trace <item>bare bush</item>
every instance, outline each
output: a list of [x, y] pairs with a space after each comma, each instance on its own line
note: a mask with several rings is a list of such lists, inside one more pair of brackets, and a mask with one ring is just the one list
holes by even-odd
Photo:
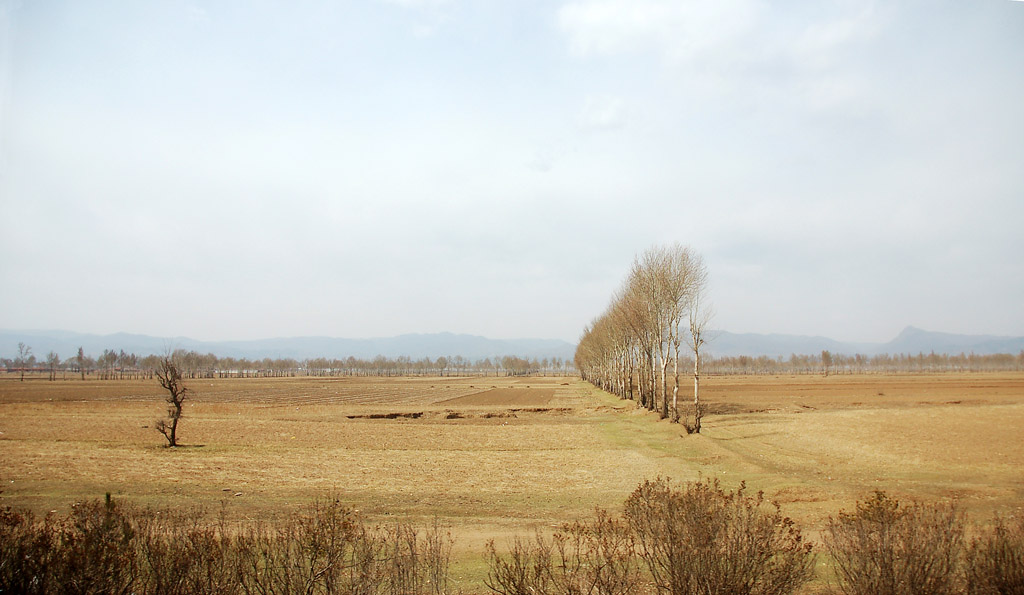
[[448, 592], [448, 569], [453, 541], [450, 534], [437, 522], [422, 534], [410, 525], [369, 529], [356, 513], [333, 499], [321, 500], [271, 526], [264, 524], [227, 528], [224, 521], [209, 523], [201, 510], [183, 511], [123, 508], [108, 500], [76, 505], [68, 517], [48, 516], [39, 521], [32, 514], [7, 508], [0, 509], [0, 593], [47, 594], [51, 593], [104, 594], [133, 593], [159, 595], [212, 594], [219, 595], [288, 593], [370, 595], [383, 594], [440, 595]]
[[54, 579], [62, 592], [70, 594], [132, 594], [138, 573], [133, 541], [135, 534], [128, 514], [115, 504], [108, 492], [105, 502], [89, 502], [75, 505], [69, 519], [61, 531], [56, 559]]
[[996, 516], [992, 529], [974, 538], [967, 549], [965, 574], [966, 592], [970, 595], [997, 595], [1024, 594], [1024, 516], [1019, 516], [1015, 521]]
[[964, 517], [953, 505], [915, 503], [905, 507], [879, 490], [868, 500], [857, 503], [855, 512], [849, 513], [841, 512], [838, 517], [829, 519], [824, 542], [835, 562], [841, 592], [852, 595], [942, 594], [959, 592], [958, 570], [963, 555]]
[[592, 521], [579, 521], [564, 525], [549, 541], [538, 533], [532, 540], [514, 539], [507, 554], [503, 556], [498, 554], [492, 540], [487, 546], [489, 572], [486, 584], [492, 591], [506, 595], [522, 595], [544, 593], [554, 593], [568, 595], [620, 595], [645, 592], [638, 559], [635, 554], [633, 535], [624, 521], [613, 517], [603, 510], [597, 510]]
[[767, 506], [761, 493], [751, 498], [745, 495], [743, 485], [734, 493], [723, 490], [717, 481], [692, 482], [675, 489], [668, 480], [659, 479], [642, 483], [626, 501], [625, 516], [636, 537], [639, 552], [659, 590], [676, 595], [695, 593], [759, 594], [770, 595], [791, 593], [810, 579], [813, 561], [810, 545], [806, 543], [791, 520], [782, 516], [777, 506]]
[[426, 539], [428, 554], [428, 574], [431, 591], [434, 595], [441, 595], [449, 592], [449, 570], [454, 542], [454, 538], [449, 530], [441, 527], [439, 521], [435, 518], [431, 531], [427, 535]]
[[77, 503], [68, 517], [61, 519], [50, 515], [38, 521], [31, 513], [5, 508], [0, 514], [0, 593], [46, 594], [51, 593], [86, 594], [101, 593], [119, 594], [132, 592], [138, 575], [133, 540], [135, 533], [127, 514], [113, 502], [108, 494], [105, 502]]
[[391, 595], [423, 594], [440, 595], [448, 592], [448, 573], [452, 544], [451, 535], [436, 520], [421, 538], [419, 531], [411, 525], [404, 523], [397, 524], [389, 528], [383, 533], [382, 548], [383, 557], [381, 570], [385, 592]]
[[590, 522], [579, 521], [565, 525], [554, 536], [554, 568], [553, 577], [557, 593], [597, 595], [621, 595], [640, 592], [642, 588], [639, 560], [636, 555], [633, 535], [628, 526], [623, 520], [611, 516], [605, 511], [598, 509]]
[[29, 512], [18, 511], [9, 507], [5, 507], [0, 510], [0, 593], [21, 593], [31, 595], [55, 592], [58, 586], [53, 575], [56, 566], [57, 540], [59, 529], [54, 518], [49, 516], [39, 521]]
[[497, 553], [493, 540], [487, 543], [486, 552], [489, 570], [484, 584], [494, 592], [504, 595], [530, 595], [542, 593], [552, 593], [552, 544], [545, 540], [538, 532], [532, 541], [517, 537], [511, 542], [510, 550], [506, 556], [502, 556]]
[[321, 500], [313, 503], [308, 509], [269, 527], [261, 523], [245, 530], [234, 542], [237, 577], [244, 593], [332, 593], [373, 594], [380, 580], [376, 561], [379, 556], [380, 544], [359, 520], [351, 509], [343, 506], [336, 500]]
[[226, 534], [223, 519], [217, 524], [207, 524], [203, 510], [196, 509], [187, 511], [159, 510], [145, 510], [137, 514], [135, 522], [137, 527], [136, 546], [140, 561], [142, 592], [157, 595], [183, 595], [195, 593], [207, 593], [213, 595], [227, 595], [238, 592], [233, 565], [233, 555], [230, 539]]

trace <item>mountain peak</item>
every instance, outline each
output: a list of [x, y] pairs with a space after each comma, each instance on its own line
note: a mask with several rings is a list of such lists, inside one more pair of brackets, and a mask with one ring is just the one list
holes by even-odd
[[908, 325], [900, 332], [894, 340], [898, 340], [906, 338], [915, 337], [927, 334], [929, 332], [919, 328], [912, 325]]

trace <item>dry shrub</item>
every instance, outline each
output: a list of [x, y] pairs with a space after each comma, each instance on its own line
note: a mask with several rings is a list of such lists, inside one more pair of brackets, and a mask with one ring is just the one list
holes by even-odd
[[387, 528], [369, 528], [353, 509], [343, 506], [337, 499], [318, 500], [306, 509], [270, 527], [260, 524], [244, 530], [233, 542], [237, 580], [245, 594], [289, 593], [371, 595], [382, 593], [393, 595], [440, 595], [447, 593], [449, 565], [453, 541], [449, 532], [443, 529], [437, 521], [423, 535], [411, 525], [400, 524]]
[[966, 569], [965, 574], [966, 592], [971, 595], [999, 595], [1024, 594], [1024, 515], [1009, 521], [997, 516], [991, 530], [972, 539], [966, 554]]
[[642, 590], [639, 561], [636, 555], [634, 537], [627, 524], [622, 520], [610, 516], [606, 511], [598, 509], [590, 522], [579, 521], [565, 525], [554, 535], [553, 543], [555, 570], [553, 577], [557, 592], [569, 594], [625, 595]]
[[813, 560], [810, 545], [806, 543], [791, 520], [781, 515], [777, 506], [767, 506], [761, 493], [751, 497], [744, 495], [744, 485], [734, 493], [723, 490], [717, 481], [692, 482], [675, 489], [668, 480], [659, 479], [642, 483], [626, 501], [625, 516], [636, 537], [639, 552], [660, 591], [675, 594], [703, 593], [772, 595], [790, 593], [811, 579]]
[[580, 521], [563, 525], [548, 542], [539, 533], [531, 540], [514, 539], [506, 556], [498, 555], [492, 540], [487, 546], [489, 573], [485, 583], [492, 591], [506, 595], [553, 593], [569, 595], [622, 595], [643, 592], [638, 559], [635, 553], [633, 536], [625, 522], [611, 516], [603, 510], [597, 510], [591, 522]]
[[95, 502], [77, 505], [66, 519], [48, 516], [39, 521], [29, 513], [6, 508], [0, 509], [0, 593], [144, 594], [163, 595], [208, 594], [286, 594], [290, 593], [372, 595], [378, 594], [439, 595], [447, 592], [452, 537], [436, 523], [422, 535], [408, 524], [387, 529], [367, 527], [354, 511], [331, 499], [319, 501], [273, 525], [257, 524], [227, 530], [223, 521], [208, 524], [202, 511], [142, 510], [119, 507], [108, 497], [105, 503]]
[[533, 540], [527, 540], [517, 537], [512, 541], [510, 550], [506, 556], [499, 555], [492, 540], [487, 543], [486, 552], [489, 569], [485, 584], [490, 590], [503, 595], [528, 595], [552, 593], [552, 545], [538, 533]]
[[[592, 521], [564, 525], [549, 542], [539, 535], [532, 540], [514, 539], [506, 556], [498, 555], [492, 541], [487, 546], [489, 569], [486, 585], [493, 591], [505, 595], [552, 593], [571, 595], [618, 595], [656, 591], [677, 594], [701, 593], [775, 595], [791, 593], [810, 580], [813, 564], [812, 551], [790, 519], [782, 517], [777, 506], [767, 506], [761, 494], [748, 498], [741, 489], [731, 494], [712, 481], [691, 483], [677, 489], [664, 479], [643, 482], [627, 500], [623, 519], [614, 518], [599, 510]], [[650, 576], [641, 573], [641, 565], [645, 566]]]
[[115, 504], [108, 493], [104, 503], [92, 502], [74, 505], [69, 519], [61, 527], [53, 566], [50, 570], [54, 573], [53, 580], [64, 594], [125, 594], [134, 592], [133, 586], [138, 576], [138, 572], [133, 540], [135, 535], [130, 514]]
[[212, 595], [226, 595], [238, 592], [238, 584], [235, 578], [232, 545], [226, 534], [223, 519], [212, 525], [205, 522], [205, 513], [201, 510], [176, 511], [166, 510], [143, 510], [136, 515], [137, 536], [136, 546], [140, 561], [141, 580], [144, 586], [139, 591], [156, 595], [182, 595], [194, 593], [208, 593]]
[[412, 594], [422, 594], [441, 595], [448, 592], [448, 572], [453, 542], [450, 532], [436, 520], [421, 538], [416, 528], [408, 524], [398, 524], [386, 530], [383, 550], [384, 558], [385, 590], [389, 595]]
[[958, 571], [963, 551], [964, 517], [953, 505], [915, 503], [905, 507], [879, 490], [868, 500], [857, 503], [855, 512], [849, 513], [841, 512], [838, 517], [829, 519], [825, 539], [828, 550], [834, 559], [842, 592], [852, 595], [942, 594], [959, 592]]
[[59, 529], [54, 518], [49, 516], [39, 521], [29, 512], [18, 511], [5, 506], [0, 511], [0, 593], [13, 593], [38, 594], [56, 592], [59, 585], [55, 583], [52, 571], [56, 567], [55, 559]]
[[426, 564], [421, 568], [425, 578], [425, 588], [423, 592], [433, 595], [443, 595], [449, 592], [449, 571], [452, 550], [454, 545], [454, 539], [449, 528], [441, 525], [440, 521], [436, 517], [431, 527], [426, 531], [423, 542], [424, 550], [426, 554]]
[[377, 562], [381, 548], [380, 540], [365, 528], [351, 509], [343, 506], [336, 500], [317, 500], [307, 509], [270, 527], [261, 523], [246, 529], [233, 541], [237, 578], [244, 593], [334, 593], [371, 594], [377, 592], [377, 586], [381, 581]]

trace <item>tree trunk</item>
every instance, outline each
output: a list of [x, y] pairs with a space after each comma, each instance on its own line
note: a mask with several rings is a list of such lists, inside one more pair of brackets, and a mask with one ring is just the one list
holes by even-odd
[[678, 342], [675, 342], [673, 352], [674, 383], [672, 401], [672, 421], [678, 423], [679, 419], [679, 415], [677, 403], [679, 388], [679, 379], [678, 358], [679, 346]]
[[170, 431], [170, 435], [168, 438], [170, 447], [177, 447], [176, 438], [176, 430], [180, 416], [180, 412], [179, 414], [173, 416]]
[[667, 368], [668, 365], [667, 351], [660, 354], [661, 364], [660, 362], [661, 372], [662, 396], [660, 418], [663, 419], [667, 418], [669, 413], [668, 401]]
[[699, 352], [695, 349], [694, 378], [694, 400], [695, 418], [694, 433], [700, 433], [701, 427], [702, 409], [699, 397]]

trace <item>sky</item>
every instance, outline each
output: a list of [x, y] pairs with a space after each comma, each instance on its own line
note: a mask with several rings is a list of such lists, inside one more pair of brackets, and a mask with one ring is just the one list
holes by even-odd
[[1022, 336], [1024, 327], [1024, 2], [1009, 0], [946, 1], [575, 0], [117, 1], [0, 0], [0, 328], [117, 332], [225, 340], [314, 335], [359, 338], [448, 331], [500, 338], [555, 338], [575, 342], [586, 324], [603, 312], [637, 255], [654, 245], [680, 243], [701, 254], [708, 266], [715, 327], [733, 332], [821, 335], [844, 341], [888, 342], [907, 325], [943, 332]]

